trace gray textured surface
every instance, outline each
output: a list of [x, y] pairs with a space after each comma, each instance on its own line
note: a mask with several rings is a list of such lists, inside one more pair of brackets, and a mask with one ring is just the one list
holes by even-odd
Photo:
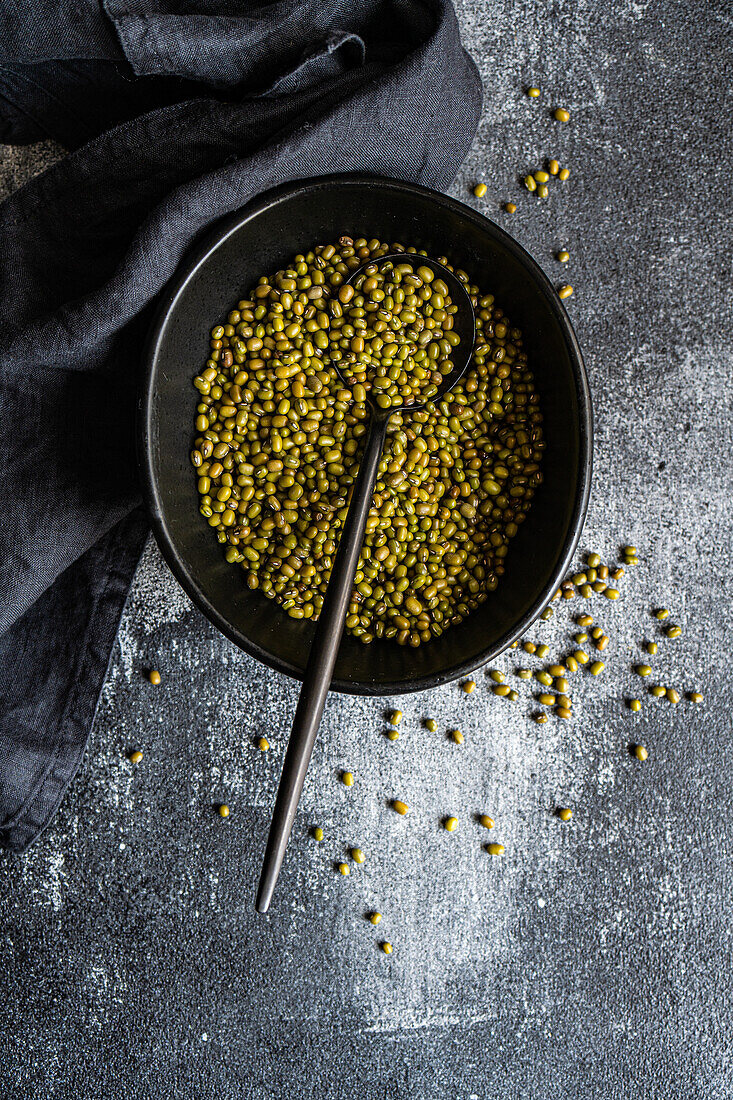
[[[486, 87], [485, 121], [454, 191], [508, 227], [559, 282], [564, 274], [551, 252], [569, 246], [572, 313], [589, 367], [598, 412], [595, 486], [583, 544], [611, 556], [620, 542], [635, 541], [644, 561], [623, 584], [623, 600], [597, 608], [613, 639], [603, 678], [580, 677], [573, 723], [534, 725], [526, 701], [513, 707], [490, 695], [483, 676], [469, 699], [454, 686], [404, 700], [403, 737], [387, 743], [378, 701], [330, 699], [274, 912], [258, 920], [251, 907], [258, 865], [297, 686], [255, 665], [211, 630], [176, 587], [152, 546], [146, 553], [134, 586], [82, 772], [47, 835], [26, 857], [0, 860], [2, 1015], [13, 1025], [0, 1044], [2, 1098], [388, 1098], [487, 1100], [733, 1097], [731, 938], [731, 676], [716, 640], [730, 633], [731, 386], [730, 6], [722, 3], [578, 0], [549, 5], [461, 1], [466, 43], [480, 62]], [[646, 703], [638, 716], [624, 710], [641, 641], [655, 630], [648, 609], [668, 602], [685, 631], [652, 661], [661, 681], [706, 691], [702, 706]], [[572, 178], [543, 205], [518, 189], [515, 177], [552, 154], [572, 166]], [[5, 151], [6, 187], [54, 154], [47, 147], [29, 155]], [[483, 852], [474, 812], [490, 812], [507, 855], [494, 861]], [[566, 652], [572, 604], [532, 631]], [[445, 728], [458, 719], [467, 739], [460, 749], [418, 727], [429, 713]], [[351, 842], [363, 846], [368, 862], [345, 880], [331, 866]], [[398, 794], [414, 808], [407, 820], [388, 813], [384, 800]], [[631, 759], [626, 746], [638, 736], [651, 750], [644, 766]], [[547, 113], [559, 101], [573, 112], [570, 126], [558, 126]], [[164, 674], [156, 691], [141, 676], [151, 662]], [[558, 803], [576, 809], [569, 827], [551, 815]], [[211, 807], [223, 798], [233, 807], [229, 822], [218, 820]], [[438, 828], [446, 812], [462, 819], [454, 836]], [[386, 915], [377, 931], [362, 916], [375, 905]], [[480, 177], [489, 187], [479, 205], [467, 186]], [[545, 90], [538, 104], [521, 95], [530, 80]], [[380, 955], [376, 931], [395, 943], [391, 959]], [[320, 849], [306, 834], [317, 821], [327, 834]], [[124, 752], [139, 745], [146, 759], [133, 769]], [[349, 792], [336, 779], [342, 766], [356, 772]], [[251, 743], [263, 731], [273, 746], [265, 757]], [[511, 218], [499, 209], [508, 197], [520, 207]]]

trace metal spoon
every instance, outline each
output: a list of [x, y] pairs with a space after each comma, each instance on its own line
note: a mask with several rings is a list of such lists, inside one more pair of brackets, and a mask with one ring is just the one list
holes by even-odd
[[[390, 419], [393, 414], [408, 408], [413, 411], [420, 407], [419, 403], [382, 409], [373, 399], [370, 390], [367, 399], [371, 409], [370, 428], [335, 560], [313, 640], [285, 757], [266, 848], [256, 902], [256, 909], [263, 914], [268, 910], [284, 856], [331, 681], [341, 639], [381, 456]], [[346, 282], [352, 285], [368, 265], [389, 261], [429, 267], [448, 286], [451, 299], [458, 308], [454, 318], [454, 329], [461, 338], [453, 356], [454, 370], [444, 378], [437, 393], [429, 400], [436, 401], [457, 383], [471, 359], [475, 337], [475, 319], [471, 301], [465, 287], [454, 274], [438, 262], [410, 253], [395, 253], [371, 260], [353, 271]], [[338, 374], [347, 385], [336, 362]]]

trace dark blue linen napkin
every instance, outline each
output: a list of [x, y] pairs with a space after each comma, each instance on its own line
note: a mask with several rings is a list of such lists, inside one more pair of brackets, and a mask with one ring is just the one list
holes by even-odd
[[139, 358], [151, 304], [192, 242], [213, 222], [274, 184], [324, 173], [367, 170], [443, 188], [451, 182], [474, 136], [482, 101], [477, 68], [462, 48], [450, 0], [279, 0], [254, 6], [240, 0], [40, 0], [30, 5], [0, 4], [0, 142], [12, 145], [52, 137], [71, 152], [58, 164], [0, 205], [0, 459], [3, 471], [3, 504], [0, 525], [0, 845], [21, 853], [49, 822], [82, 758], [130, 581], [147, 533], [134, 463], [134, 409]]

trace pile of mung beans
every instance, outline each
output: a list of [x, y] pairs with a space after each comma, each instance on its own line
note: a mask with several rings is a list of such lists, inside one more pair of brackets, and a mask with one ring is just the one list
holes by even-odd
[[[211, 333], [209, 356], [194, 384], [199, 393], [191, 461], [197, 472], [201, 514], [214, 529], [228, 561], [243, 568], [247, 586], [277, 601], [294, 619], [316, 619], [321, 608], [368, 425], [363, 382], [346, 387], [334, 366], [337, 362], [345, 372], [359, 361], [351, 340], [368, 340], [372, 353], [384, 348], [384, 330], [379, 331], [375, 314], [341, 289], [352, 271], [391, 252], [414, 252], [417, 265], [425, 253], [401, 244], [345, 237], [294, 257], [288, 267], [260, 280]], [[477, 318], [473, 359], [461, 380], [436, 402], [392, 415], [345, 627], [366, 644], [379, 637], [418, 647], [462, 620], [498, 586], [511, 539], [518, 531], [541, 479], [542, 418], [520, 332], [464, 271], [454, 270], [471, 297]], [[420, 315], [442, 330], [450, 347], [445, 296], [420, 275], [432, 298], [421, 297]], [[413, 287], [393, 286], [390, 312], [414, 313], [405, 303]], [[443, 255], [436, 259], [453, 270]], [[439, 343], [438, 358], [448, 353]]]

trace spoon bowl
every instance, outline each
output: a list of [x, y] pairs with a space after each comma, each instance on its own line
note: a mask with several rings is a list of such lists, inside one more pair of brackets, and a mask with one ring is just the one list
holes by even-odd
[[[424, 401], [415, 400], [383, 409], [373, 398], [373, 389], [367, 390], [367, 401], [373, 414], [381, 419], [400, 411], [414, 411], [429, 401], [440, 400], [462, 377], [471, 359], [475, 340], [475, 317], [471, 300], [465, 286], [447, 266], [430, 258], [413, 253], [390, 253], [374, 260], [370, 260], [353, 271], [342, 285], [355, 286], [358, 279], [374, 266], [383, 271], [383, 265], [410, 264], [428, 268], [448, 286], [450, 296], [457, 310], [454, 316], [453, 330], [459, 335], [460, 341], [453, 354], [454, 368], [442, 381], [438, 388], [438, 392]], [[341, 361], [334, 361], [333, 365], [344, 385], [349, 389], [350, 383], [342, 368]]]

